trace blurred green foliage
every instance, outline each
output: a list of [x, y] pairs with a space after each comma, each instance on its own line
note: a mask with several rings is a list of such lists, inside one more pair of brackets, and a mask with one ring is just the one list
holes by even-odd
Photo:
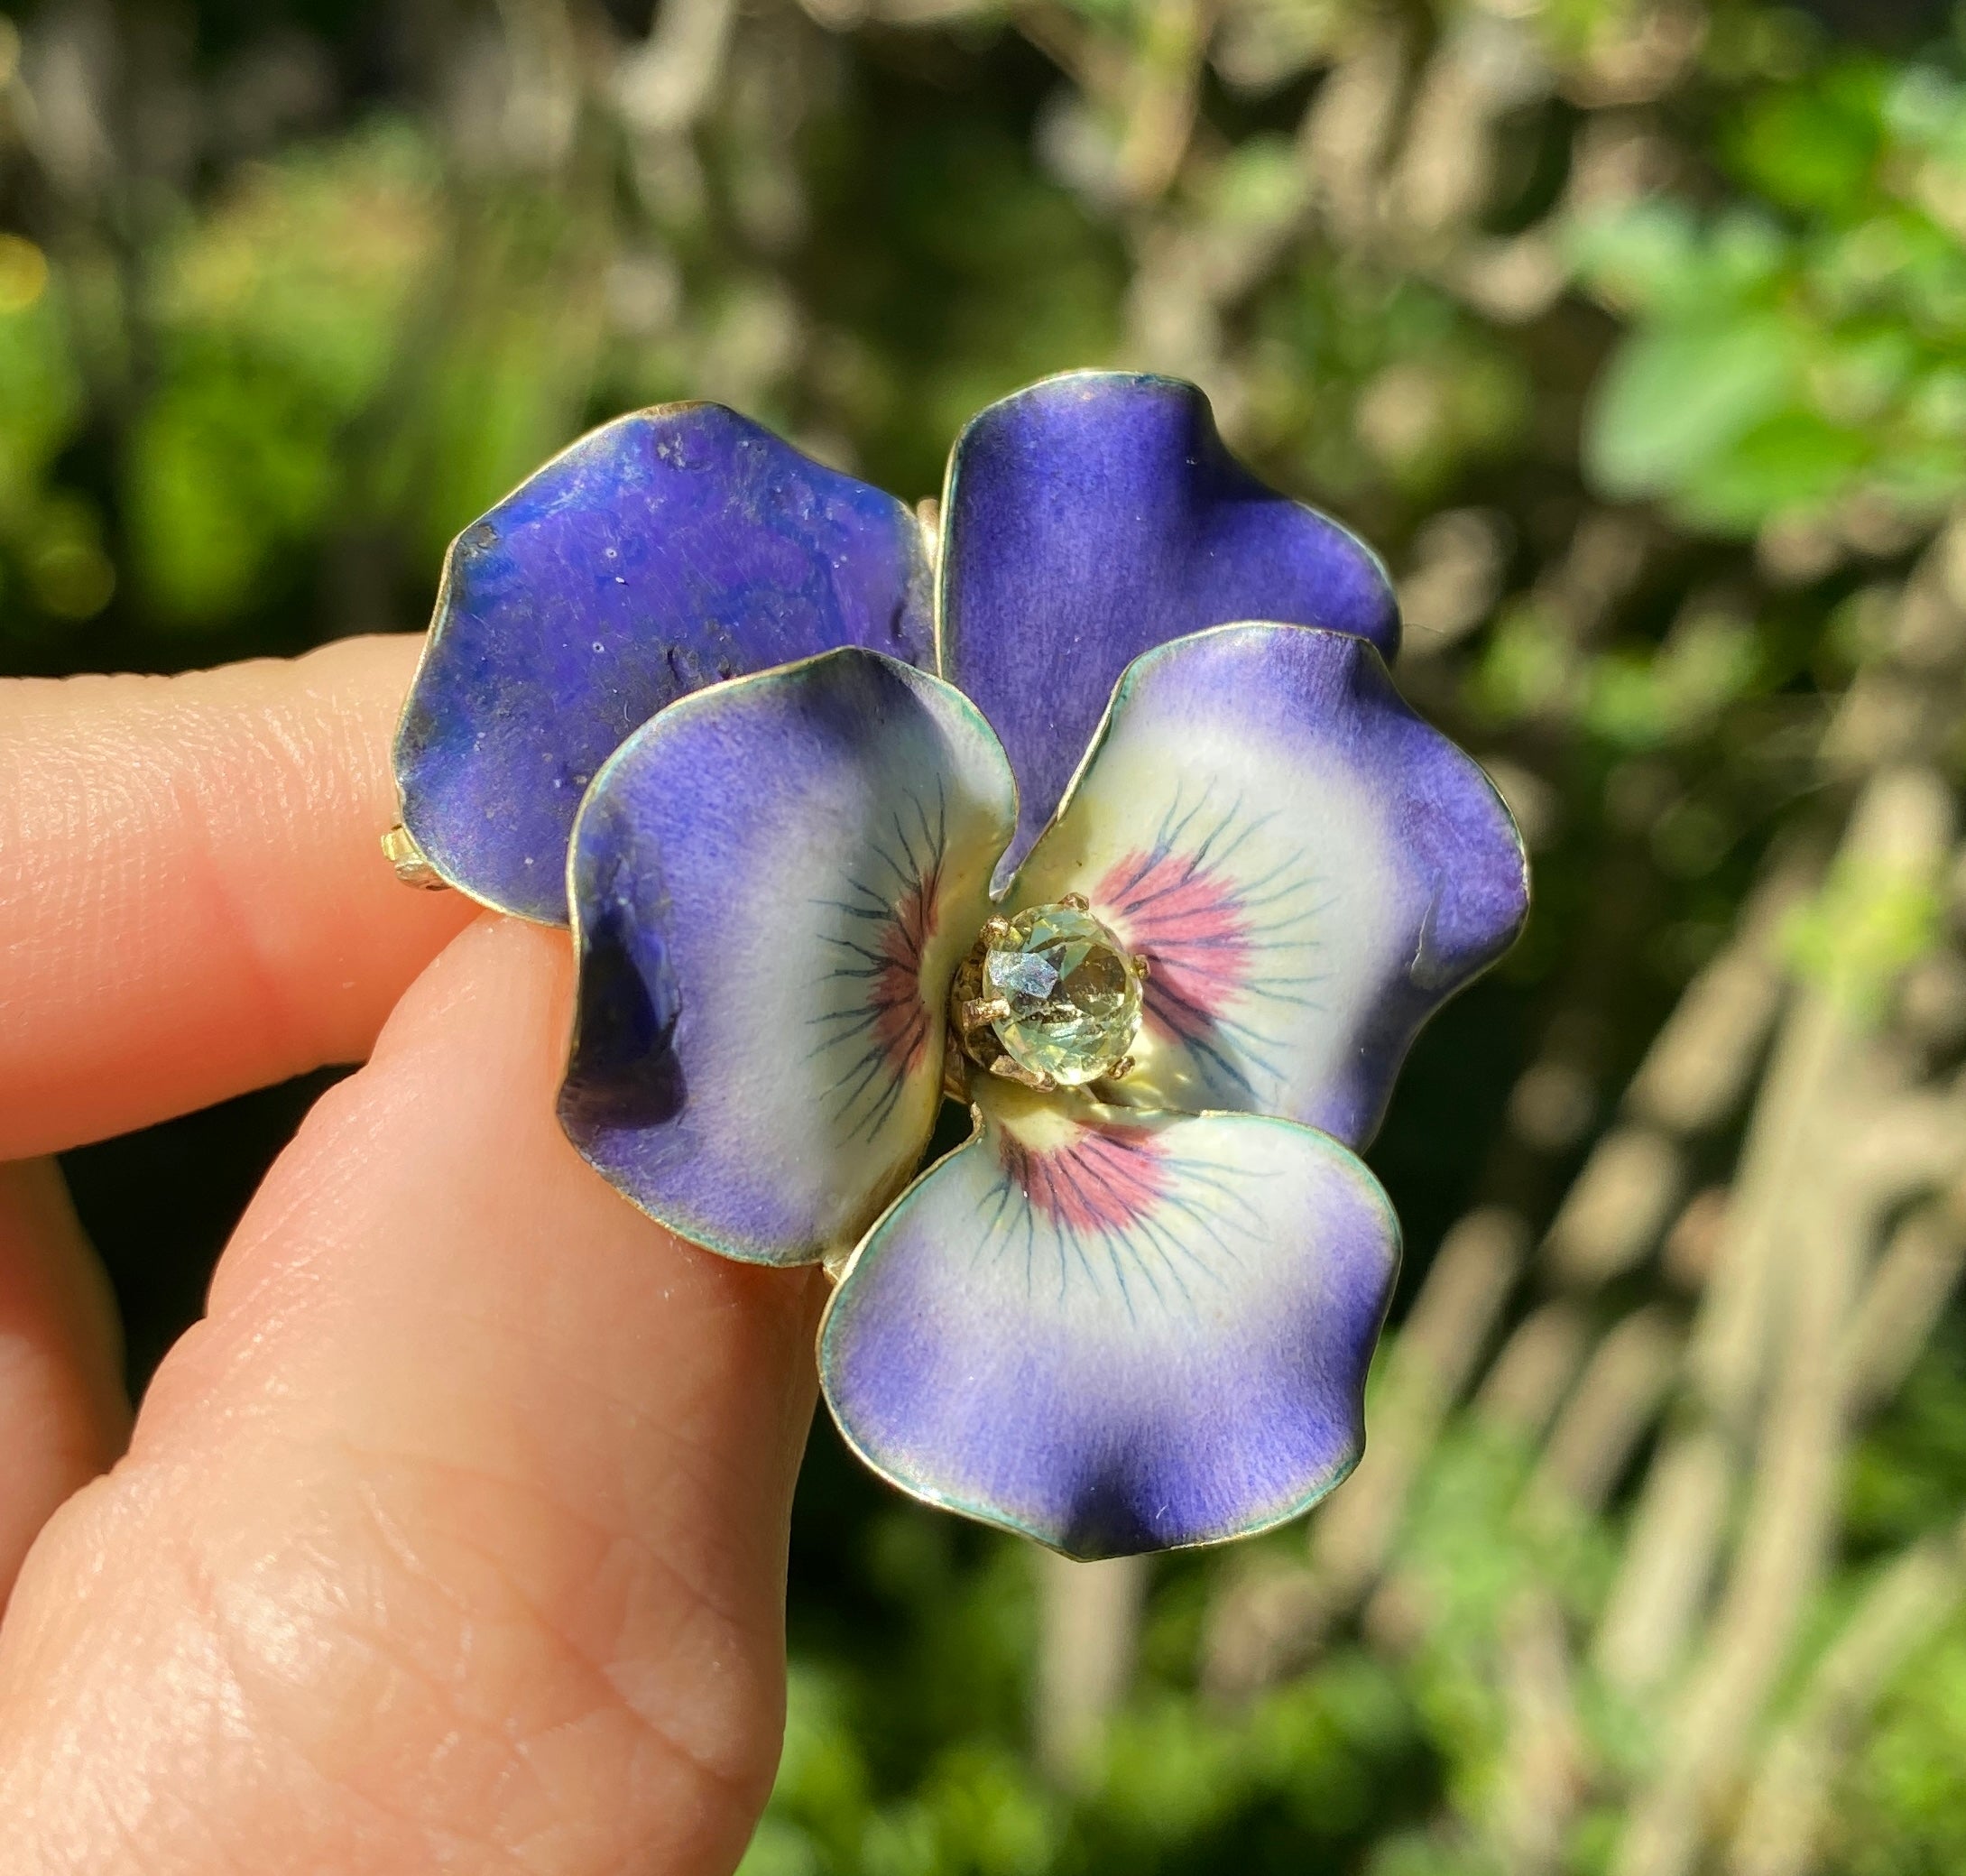
[[[955, 430], [981, 403], [1049, 370], [1117, 362], [1194, 375], [1240, 449], [1286, 488], [1334, 508], [1387, 552], [1409, 621], [1401, 685], [1489, 762], [1536, 850], [1539, 907], [1518, 953], [1423, 1038], [1376, 1158], [1409, 1230], [1403, 1310], [1450, 1222], [1478, 1200], [1546, 1224], [1674, 998], [1729, 934], [1768, 854], [1825, 834], [1852, 772], [1864, 676], [1905, 633], [1894, 595], [1966, 490], [1966, 27], [1931, 5], [1778, 8], [1727, 0], [408, 0], [398, 5], [45, 0], [0, 12], [0, 659], [20, 672], [181, 666], [422, 622], [447, 539], [583, 426], [645, 401], [722, 398], [910, 499], [935, 492]], [[1641, 1453], [1600, 1509], [1562, 1508], [1537, 1488], [1537, 1439], [1476, 1402], [1430, 1446], [1392, 1536], [1385, 1588], [1310, 1663], [1235, 1701], [1199, 1688], [1223, 1603], [1304, 1555], [1303, 1530], [1155, 1566], [1131, 1689], [1075, 1778], [1033, 1751], [1042, 1582], [1023, 1548], [891, 1500], [819, 1432], [795, 1522], [790, 1713], [782, 1774], [745, 1876], [936, 1876], [1354, 1870], [1389, 1876], [1615, 1867], [1625, 1804], [1664, 1751], [1663, 1709], [1578, 1673], [1567, 1816], [1553, 1861], [1524, 1862], [1492, 1823], [1518, 1767], [1524, 1636], [1585, 1631], [1619, 1567]], [[1835, 1807], [1811, 1866], [1878, 1876], [1966, 1869], [1966, 1623], [1950, 1619], [1830, 1768]], [[1771, 1726], [1883, 1559], [1952, 1526], [1966, 1498], [1966, 1322], [1947, 1313], [1906, 1386], [1852, 1443], [1836, 1560], [1796, 1640]], [[1895, 1021], [1900, 981], [1947, 945], [1955, 891], [1860, 868], [1835, 871], [1785, 928], [1784, 956], [1877, 1026]], [[1642, 1303], [1683, 1326], [1701, 1280], [1672, 1249], [1586, 1302], [1595, 1326]], [[152, 1354], [176, 1319], [127, 1284], [134, 1346]], [[1739, 1123], [1699, 1147], [1698, 1179], [1723, 1181]], [[1960, 743], [1951, 716], [1933, 734], [1952, 777]]]
[[119, 504], [126, 516], [132, 571], [143, 600], [166, 624], [192, 626], [235, 614], [268, 586], [282, 556], [313, 542], [353, 509], [363, 462], [349, 435], [399, 370], [408, 324], [438, 261], [438, 176], [420, 139], [406, 126], [368, 125], [344, 143], [311, 149], [240, 177], [217, 209], [166, 231], [139, 282], [156, 384], [130, 427]]
[[1634, 324], [1600, 382], [1587, 432], [1585, 463], [1602, 488], [1620, 496], [1661, 498], [1694, 525], [1748, 533], [1776, 517], [1816, 514], [1865, 495], [1912, 514], [1942, 513], [1966, 477], [1966, 91], [1940, 69], [1845, 57], [1799, 82], [1752, 95], [1728, 123], [1718, 154], [1740, 197], [1712, 209], [1669, 199], [1641, 202], [1579, 226], [1574, 251], [1594, 291]]

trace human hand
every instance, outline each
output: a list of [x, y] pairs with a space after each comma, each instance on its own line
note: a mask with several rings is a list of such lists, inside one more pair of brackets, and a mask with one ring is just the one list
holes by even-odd
[[[398, 886], [375, 845], [395, 811], [386, 747], [417, 644], [377, 638], [194, 677], [0, 685], [0, 1873], [283, 1871], [728, 1871], [739, 1859], [777, 1761], [783, 1695], [783, 1585], [789, 1497], [811, 1413], [816, 1276], [740, 1267], [694, 1249], [633, 1211], [576, 1158], [553, 1119], [572, 977], [566, 938]], [[205, 1319], [167, 1355], [130, 1430], [107, 1293], [46, 1155], [301, 1072], [370, 1057], [324, 1098], [276, 1164], [219, 1262]]]

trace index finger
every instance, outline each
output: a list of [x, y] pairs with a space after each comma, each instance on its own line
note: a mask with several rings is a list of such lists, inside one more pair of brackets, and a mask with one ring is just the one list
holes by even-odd
[[421, 641], [403, 637], [345, 640], [294, 661], [263, 661], [174, 678], [98, 677], [0, 684], [0, 1160], [35, 1155], [137, 1127], [318, 1066], [365, 1058], [396, 997], [474, 911], [457, 894], [407, 892], [382, 856], [377, 839], [397, 817], [388, 744]]

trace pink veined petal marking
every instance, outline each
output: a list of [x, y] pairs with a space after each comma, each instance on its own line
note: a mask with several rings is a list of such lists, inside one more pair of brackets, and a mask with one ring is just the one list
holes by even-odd
[[981, 1242], [1022, 1253], [1028, 1282], [1036, 1282], [1047, 1253], [1055, 1258], [1059, 1293], [1082, 1281], [1106, 1289], [1132, 1318], [1140, 1308], [1193, 1309], [1197, 1289], [1223, 1284], [1225, 1271], [1242, 1261], [1238, 1240], [1260, 1220], [1234, 1174], [1198, 1160], [1170, 1155], [1158, 1131], [1149, 1126], [1084, 1118], [1060, 1145], [1033, 1146], [1006, 1127], [998, 1132], [996, 1150], [1002, 1175], [983, 1204]]
[[920, 972], [927, 947], [937, 927], [941, 862], [938, 855], [927, 876], [907, 886], [876, 941], [882, 961], [872, 980], [870, 1006], [875, 1012], [873, 1034], [895, 1075], [907, 1074], [918, 1065], [929, 1037], [928, 1012], [920, 987]]
[[1136, 1129], [1124, 1130], [1089, 1123], [1079, 1126], [1066, 1145], [1049, 1149], [1031, 1148], [1006, 1131], [1001, 1137], [1000, 1158], [1005, 1172], [1039, 1214], [1071, 1234], [1122, 1232], [1149, 1215], [1166, 1192], [1168, 1172], [1155, 1141]]
[[865, 873], [846, 880], [843, 897], [825, 901], [841, 916], [842, 929], [824, 938], [835, 959], [817, 986], [829, 1002], [809, 1020], [819, 1035], [811, 1053], [836, 1055], [841, 1068], [827, 1092], [837, 1120], [850, 1123], [850, 1137], [871, 1136], [885, 1123], [908, 1079], [921, 1065], [933, 1036], [933, 1022], [920, 977], [927, 951], [938, 929], [947, 842], [946, 799], [938, 780], [935, 809], [913, 795], [893, 816], [881, 837], [870, 841]]
[[1246, 983], [1251, 957], [1251, 931], [1232, 882], [1221, 872], [1195, 865], [1192, 855], [1133, 851], [1109, 870], [1093, 896], [1096, 904], [1112, 913], [1116, 928], [1150, 967], [1143, 999], [1148, 1020], [1178, 1039], [1191, 1043], [1206, 1036]]
[[1151, 846], [1133, 849], [1111, 866], [1089, 895], [1097, 911], [1150, 966], [1143, 1000], [1146, 1021], [1186, 1048], [1211, 1082], [1244, 1098], [1282, 1081], [1285, 1068], [1265, 1007], [1316, 1007], [1313, 992], [1325, 978], [1310, 967], [1321, 947], [1312, 922], [1329, 904], [1314, 903], [1320, 883], [1295, 856], [1273, 864], [1255, 877], [1242, 877], [1231, 864], [1275, 817], [1247, 815], [1239, 802], [1209, 815], [1209, 791], [1186, 809], [1178, 797], [1167, 812]]

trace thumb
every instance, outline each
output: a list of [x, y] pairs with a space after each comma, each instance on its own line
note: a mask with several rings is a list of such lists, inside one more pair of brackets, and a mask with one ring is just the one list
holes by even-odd
[[269, 1177], [217, 1270], [208, 1317], [167, 1358], [143, 1406], [128, 1458], [60, 1511], [32, 1551], [0, 1635], [0, 1871], [726, 1871], [736, 1864], [771, 1779], [783, 1714], [783, 1578], [789, 1497], [811, 1411], [815, 1279], [733, 1266], [678, 1241], [631, 1209], [577, 1160], [552, 1118], [570, 974], [564, 936], [487, 918], [457, 938], [404, 999], [367, 1067], [326, 1096]]

